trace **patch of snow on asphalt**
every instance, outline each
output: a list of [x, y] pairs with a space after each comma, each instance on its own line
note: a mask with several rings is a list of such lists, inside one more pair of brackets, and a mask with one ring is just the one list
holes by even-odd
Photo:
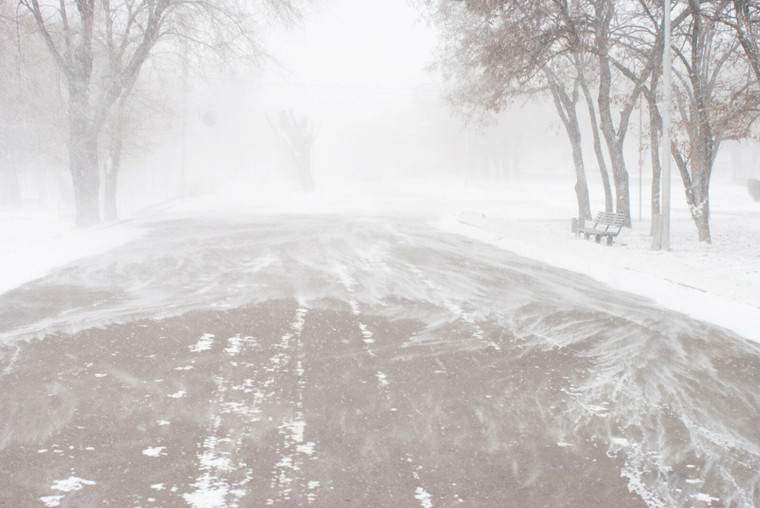
[[85, 486], [89, 486], [97, 484], [95, 481], [87, 480], [71, 475], [69, 478], [62, 480], [56, 480], [51, 487], [51, 489], [56, 490], [63, 492], [68, 492], [81, 490]]
[[243, 341], [240, 336], [236, 336], [228, 339], [228, 347], [224, 350], [227, 355], [234, 356], [240, 352]]
[[160, 457], [161, 455], [165, 455], [167, 454], [163, 451], [167, 448], [163, 446], [159, 446], [155, 447], [150, 447], [142, 451], [142, 454], [147, 456], [150, 457]]
[[62, 217], [48, 212], [29, 210], [3, 210], [0, 214], [0, 266], [13, 268], [0, 271], [0, 294], [33, 280], [42, 277], [52, 269], [80, 259], [102, 253], [139, 238], [145, 234], [143, 230], [131, 224], [106, 224], [90, 229], [74, 229], [72, 218]]
[[205, 334], [193, 345], [189, 347], [192, 352], [198, 353], [209, 350], [211, 349], [214, 343], [214, 334]]
[[186, 502], [194, 508], [222, 508], [227, 506], [226, 499], [229, 492], [227, 485], [219, 481], [208, 475], [204, 475], [191, 485], [197, 489], [191, 493], [186, 493], [182, 495]]
[[425, 490], [425, 489], [421, 487], [417, 487], [415, 494], [415, 498], [420, 502], [420, 506], [424, 508], [432, 508], [433, 505], [430, 493]]
[[51, 496], [46, 496], [39, 498], [47, 508], [52, 508], [60, 506], [60, 502], [65, 497], [62, 495], [55, 495]]
[[[96, 484], [96, 481], [88, 480], [71, 475], [69, 478], [61, 480], [55, 480], [50, 488], [64, 493], [81, 490], [85, 486], [91, 486]], [[60, 505], [65, 496], [64, 494], [39, 497], [41, 502], [47, 507], [56, 507]]]

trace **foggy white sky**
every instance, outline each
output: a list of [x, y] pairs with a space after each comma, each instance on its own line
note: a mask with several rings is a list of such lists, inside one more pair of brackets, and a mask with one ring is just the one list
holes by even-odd
[[280, 79], [324, 85], [385, 86], [395, 87], [416, 86], [433, 81], [424, 69], [429, 60], [436, 41], [433, 32], [418, 19], [418, 13], [404, 0], [327, 0], [305, 19], [302, 27], [279, 34], [277, 44], [268, 49], [282, 66]]

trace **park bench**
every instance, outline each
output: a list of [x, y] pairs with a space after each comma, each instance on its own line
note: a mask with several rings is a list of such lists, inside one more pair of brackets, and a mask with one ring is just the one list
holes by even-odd
[[602, 238], [606, 238], [608, 245], [612, 245], [614, 240], [618, 235], [623, 227], [627, 224], [627, 218], [625, 215], [609, 212], [599, 212], [594, 220], [594, 225], [590, 227], [585, 226], [582, 221], [575, 229], [576, 237], [583, 235], [587, 240], [592, 236], [596, 238], [596, 243], [600, 243]]

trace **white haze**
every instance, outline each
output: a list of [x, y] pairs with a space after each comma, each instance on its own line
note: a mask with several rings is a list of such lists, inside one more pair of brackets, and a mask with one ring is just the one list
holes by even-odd
[[[268, 122], [277, 122], [279, 111], [292, 111], [297, 117], [307, 117], [318, 129], [312, 152], [312, 166], [317, 192], [356, 192], [381, 185], [404, 190], [407, 181], [471, 183], [477, 179], [500, 180], [526, 169], [534, 173], [570, 170], [568, 145], [552, 116], [551, 104], [523, 104], [484, 127], [473, 124], [466, 126], [445, 101], [439, 78], [429, 70], [437, 35], [424, 25], [405, 0], [395, 0], [379, 3], [336, 0], [321, 6], [297, 27], [272, 31], [266, 41], [271, 57], [258, 72], [193, 72], [183, 94], [171, 98], [178, 110], [160, 146], [150, 146], [150, 155], [138, 147], [125, 151], [119, 203], [129, 212], [180, 194], [206, 192], [229, 184], [250, 189], [252, 196], [272, 192], [284, 194], [301, 191], [286, 148]], [[530, 139], [542, 140], [537, 150], [530, 149]]]
[[[318, 129], [312, 152], [312, 167], [317, 193], [355, 193], [382, 187], [403, 190], [424, 185], [490, 185], [526, 174], [573, 174], [573, 165], [567, 139], [549, 99], [519, 102], [484, 126], [476, 120], [466, 125], [445, 102], [440, 77], [429, 71], [437, 35], [420, 21], [416, 12], [403, 0], [360, 2], [333, 0], [308, 15], [299, 26], [274, 30], [267, 37], [267, 49], [272, 57], [256, 72], [240, 71], [192, 73], [184, 90], [171, 98], [177, 111], [159, 145], [134, 146], [125, 153], [120, 199], [122, 208], [129, 212], [183, 194], [206, 192], [228, 185], [248, 189], [253, 199], [261, 195], [301, 193], [286, 147], [269, 124], [278, 120], [279, 111], [292, 111], [297, 117], [308, 118]], [[759, 171], [757, 144], [723, 144], [714, 174], [717, 181], [748, 178]], [[638, 182], [638, 118], [634, 119], [626, 145], [635, 205]], [[593, 182], [598, 180], [588, 126], [583, 127], [588, 178]], [[646, 206], [651, 172], [645, 140], [642, 201]], [[675, 201], [682, 200], [676, 174], [672, 175]], [[591, 208], [597, 209], [604, 204], [594, 194]]]

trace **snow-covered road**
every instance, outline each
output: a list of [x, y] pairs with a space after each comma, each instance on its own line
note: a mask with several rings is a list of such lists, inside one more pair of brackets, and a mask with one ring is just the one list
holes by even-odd
[[645, 299], [614, 291], [586, 277], [550, 267], [463, 237], [442, 233], [418, 218], [262, 216], [243, 220], [191, 220], [157, 223], [146, 236], [108, 253], [74, 263], [0, 297], [0, 506], [37, 506], [258, 506], [270, 504], [337, 506], [450, 506], [456, 504], [506, 506], [760, 506], [760, 346], [713, 326], [659, 308]]

